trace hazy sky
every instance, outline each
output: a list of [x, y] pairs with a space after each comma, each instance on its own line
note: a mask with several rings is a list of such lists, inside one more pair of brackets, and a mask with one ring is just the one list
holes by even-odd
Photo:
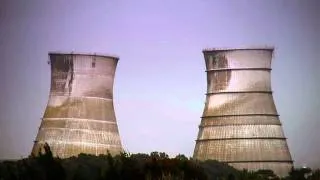
[[80, 0], [0, 0], [0, 159], [26, 157], [30, 152], [48, 99], [50, 80], [50, 68], [48, 64], [48, 51], [65, 51], [90, 52], [115, 54], [120, 57], [116, 73], [114, 92], [115, 109], [122, 142], [125, 149], [132, 153], [139, 152], [164, 151], [171, 155], [181, 153], [191, 156], [193, 151], [205, 100], [206, 84], [205, 64], [201, 49], [212, 47], [242, 47], [256, 45], [275, 45], [276, 51], [272, 66], [272, 85], [275, 101], [291, 153], [297, 166], [305, 164], [320, 168], [320, 101], [319, 95], [320, 89], [320, 0]]

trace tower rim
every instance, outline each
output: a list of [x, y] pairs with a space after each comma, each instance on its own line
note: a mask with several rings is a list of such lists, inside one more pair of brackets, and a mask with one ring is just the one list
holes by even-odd
[[70, 51], [72, 52], [64, 51], [52, 51], [48, 52], [49, 57], [51, 55], [74, 55], [89, 56], [93, 56], [109, 58], [116, 60], [119, 60], [120, 59], [119, 56], [106, 53], [102, 53], [88, 52], [76, 52]]
[[275, 48], [274, 46], [248, 46], [246, 47], [221, 47], [209, 48], [205, 48], [201, 51], [204, 53], [216, 52], [227, 51], [235, 51], [242, 50], [240, 51], [247, 50], [264, 50], [271, 51], [273, 52]]

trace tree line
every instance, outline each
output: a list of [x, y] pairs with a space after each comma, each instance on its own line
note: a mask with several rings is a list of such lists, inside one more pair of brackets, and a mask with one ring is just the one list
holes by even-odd
[[245, 170], [240, 171], [235, 169], [227, 164], [212, 160], [204, 161], [197, 161], [182, 155], [178, 155], [172, 159], [165, 153], [153, 152], [149, 154], [141, 154], [143, 153], [134, 154], [122, 153], [113, 157], [110, 154], [97, 156], [85, 154], [80, 154], [76, 157], [71, 157], [66, 159], [62, 159], [54, 157], [48, 145], [44, 145], [44, 151], [37, 156], [31, 156], [27, 158], [16, 161], [5, 161], [0, 163], [0, 180], [265, 180], [269, 179], [280, 180], [320, 180], [320, 170], [312, 170], [308, 168], [296, 169], [292, 169], [288, 176], [283, 178], [278, 177], [270, 170], [259, 170], [254, 172]]

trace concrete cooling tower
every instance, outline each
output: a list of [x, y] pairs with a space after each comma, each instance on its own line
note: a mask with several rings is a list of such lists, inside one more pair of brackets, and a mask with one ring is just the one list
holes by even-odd
[[194, 152], [194, 158], [200, 160], [212, 159], [227, 163], [232, 166], [238, 169], [258, 170], [259, 169], [270, 169], [280, 176], [287, 175], [293, 165], [293, 163], [274, 102], [271, 87], [271, 61], [273, 53], [273, 48], [254, 48], [250, 49], [215, 49], [203, 51], [206, 65], [207, 81], [207, 88], [206, 101]]
[[122, 151], [122, 147], [115, 115], [113, 101], [113, 87], [114, 79], [118, 58], [110, 56], [91, 54], [81, 54], [49, 53], [51, 68], [51, 86], [49, 100], [31, 153], [37, 156], [46, 142], [50, 146], [54, 156], [58, 156], [61, 158], [65, 158], [83, 153], [96, 155], [105, 154], [109, 151], [112, 154], [116, 154]]

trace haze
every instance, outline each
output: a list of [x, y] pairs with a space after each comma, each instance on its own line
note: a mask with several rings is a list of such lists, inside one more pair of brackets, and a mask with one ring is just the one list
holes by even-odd
[[116, 73], [114, 93], [115, 110], [123, 146], [128, 151], [134, 153], [139, 152], [164, 151], [171, 155], [182, 153], [188, 156], [192, 156], [201, 116], [204, 106], [206, 87], [206, 79], [204, 59], [202, 53], [202, 48], [221, 47], [243, 47], [261, 45], [275, 46], [276, 50], [272, 65], [272, 86], [276, 105], [292, 156], [297, 166], [305, 165], [320, 168], [320, 141], [318, 129], [320, 125], [320, 101], [318, 93], [320, 89], [320, 63], [319, 59], [320, 55], [320, 1], [314, 0], [254, 0], [141, 0], [137, 1], [127, 0], [71, 0], [67, 1], [61, 0], [0, 0], [0, 150], [0, 159], [11, 159], [29, 156], [48, 99], [50, 84], [50, 68], [48, 64], [48, 51], [107, 53], [118, 55], [120, 59]]

